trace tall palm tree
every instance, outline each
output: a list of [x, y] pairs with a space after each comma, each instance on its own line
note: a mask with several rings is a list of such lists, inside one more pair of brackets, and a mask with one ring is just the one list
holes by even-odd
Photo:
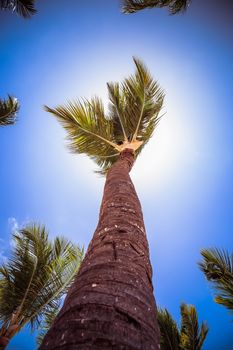
[[159, 349], [159, 331], [156, 319], [156, 307], [153, 293], [152, 278], [152, 270], [149, 258], [149, 251], [140, 203], [129, 174], [136, 158], [151, 136], [159, 120], [159, 116], [163, 103], [164, 95], [158, 84], [151, 76], [144, 64], [139, 59], [133, 59], [136, 66], [136, 72], [121, 83], [107, 83], [110, 101], [109, 112], [105, 114], [102, 102], [97, 98], [82, 102], [71, 102], [53, 109], [48, 107], [45, 109], [57, 117], [67, 131], [71, 150], [77, 153], [85, 153], [99, 165], [99, 172], [107, 174], [98, 225], [76, 278], [68, 293], [63, 306], [50, 330], [46, 335], [40, 349], [56, 349], [60, 347], [67, 350], [76, 348], [81, 349], [140, 349]]
[[16, 119], [16, 115], [19, 109], [19, 104], [16, 98], [12, 97], [13, 96], [8, 96], [8, 98], [4, 100], [2, 99], [0, 99], [0, 126], [4, 126], [14, 124]]
[[211, 249], [205, 249], [201, 250], [201, 254], [203, 259], [199, 264], [200, 269], [203, 271], [208, 281], [210, 281], [216, 292], [215, 302], [224, 306], [233, 312], [233, 253], [229, 254], [227, 251], [215, 248]]
[[123, 0], [123, 8], [122, 6], [123, 13], [134, 13], [147, 8], [157, 8], [168, 7], [169, 9], [170, 14], [174, 15], [175, 14], [180, 13], [185, 11], [189, 5], [191, 1], [192, 0]]
[[39, 327], [40, 323], [51, 314], [59, 307], [62, 295], [64, 295], [79, 267], [83, 254], [83, 250], [63, 238], [56, 237], [53, 241], [49, 241], [47, 232], [44, 226], [29, 225], [18, 232], [13, 234], [14, 246], [11, 257], [8, 261], [0, 267], [0, 350], [5, 349], [11, 338], [17, 333], [29, 322], [32, 329]]
[[3, 10], [10, 10], [10, 11], [18, 13], [21, 16], [25, 18], [29, 18], [34, 14], [36, 13], [35, 4], [35, 0], [0, 0], [0, 9]]
[[207, 323], [203, 322], [199, 326], [197, 313], [195, 307], [191, 305], [189, 306], [186, 304], [182, 303], [180, 307], [181, 317], [181, 325], [179, 326], [166, 309], [158, 309], [158, 319], [161, 335], [161, 350], [201, 350], [201, 349], [206, 338], [208, 331]]

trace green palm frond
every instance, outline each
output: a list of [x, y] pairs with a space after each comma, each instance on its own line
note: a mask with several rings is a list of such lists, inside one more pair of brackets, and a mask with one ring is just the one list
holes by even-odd
[[136, 140], [137, 138], [144, 142], [143, 144], [147, 143], [151, 137], [155, 128], [160, 120], [159, 113], [163, 105], [164, 94], [159, 85], [152, 77], [144, 64], [138, 59], [134, 58], [134, 62], [136, 66], [136, 73], [123, 81], [123, 92], [126, 101], [125, 106], [125, 119], [127, 120], [128, 134], [132, 136], [132, 141]]
[[206, 277], [212, 284], [216, 292], [215, 301], [220, 304], [228, 308], [232, 313], [233, 309], [233, 253], [230, 255], [227, 251], [215, 248], [211, 249], [205, 249], [201, 250], [201, 254], [203, 259], [199, 264], [200, 269], [203, 271]]
[[162, 350], [201, 350], [202, 347], [208, 332], [208, 328], [205, 322], [202, 322], [200, 326], [199, 326], [197, 313], [195, 307], [191, 305], [189, 306], [186, 304], [182, 303], [180, 307], [181, 319], [181, 326], [178, 326], [176, 322], [172, 317], [170, 313], [165, 309], [159, 309], [157, 317], [161, 335], [161, 341], [160, 345]]
[[202, 322], [200, 328], [199, 327], [198, 318], [197, 313], [195, 307], [191, 305], [189, 307], [188, 305], [183, 303], [180, 307], [181, 313], [181, 322], [180, 341], [180, 345], [181, 349], [186, 350], [200, 350], [206, 337], [208, 332], [208, 328], [205, 322]]
[[60, 301], [61, 296], [66, 292], [74, 277], [78, 269], [83, 256], [83, 250], [63, 238], [56, 238], [53, 242], [48, 240], [48, 233], [44, 227], [34, 225], [30, 225], [13, 235], [13, 239], [15, 243], [12, 255], [8, 262], [0, 268], [0, 323], [4, 323], [9, 325], [16, 324], [21, 328], [29, 321], [32, 328], [37, 327], [43, 318], [44, 313], [48, 313], [52, 309], [56, 308]]
[[10, 10], [10, 11], [18, 13], [21, 16], [25, 18], [29, 18], [34, 14], [36, 13], [35, 4], [35, 0], [0, 0], [0, 9], [5, 10]]
[[161, 350], [180, 350], [179, 344], [180, 342], [180, 337], [179, 330], [177, 324], [170, 314], [167, 310], [168, 309], [158, 309], [157, 317], [160, 330], [161, 339], [160, 342]]
[[19, 109], [19, 104], [16, 98], [13, 97], [8, 95], [8, 98], [4, 100], [2, 99], [0, 99], [0, 126], [2, 126], [11, 125], [15, 123], [16, 119], [16, 115]]
[[[101, 173], [105, 173], [108, 168], [116, 161], [121, 150], [120, 145], [124, 142], [128, 142], [138, 140], [143, 141], [143, 146], [147, 143], [160, 119], [159, 114], [163, 104], [164, 94], [156, 81], [151, 76], [144, 64], [139, 60], [134, 57], [134, 61], [136, 68], [136, 72], [128, 78], [124, 79], [122, 83], [107, 83], [110, 101], [108, 113], [105, 113], [103, 105], [100, 99], [96, 98], [89, 101], [85, 100], [82, 102], [69, 102], [67, 105], [54, 108], [45, 107], [46, 110], [56, 116], [66, 130], [68, 137], [70, 149], [76, 153], [85, 153], [99, 165]], [[140, 148], [135, 155], [139, 154]]]
[[44, 338], [46, 334], [51, 327], [53, 323], [61, 308], [61, 306], [59, 302], [54, 308], [50, 308], [49, 310], [44, 313], [43, 321], [41, 323], [39, 330], [39, 332], [36, 338], [36, 342], [38, 347], [41, 345]]
[[175, 14], [185, 11], [189, 5], [191, 1], [192, 0], [123, 0], [123, 5], [122, 9], [123, 13], [134, 13], [147, 8], [157, 8], [168, 7], [169, 9], [170, 14], [174, 15]]

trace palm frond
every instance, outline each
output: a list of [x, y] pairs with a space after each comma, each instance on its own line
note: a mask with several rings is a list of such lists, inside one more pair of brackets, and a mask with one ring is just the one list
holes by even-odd
[[[56, 116], [66, 130], [68, 137], [70, 149], [76, 153], [85, 153], [99, 165], [100, 169], [100, 173], [104, 174], [112, 165], [116, 161], [121, 150], [120, 144], [137, 140], [142, 141], [143, 146], [148, 142], [160, 118], [159, 114], [163, 105], [164, 95], [158, 84], [151, 76], [144, 64], [139, 60], [134, 57], [134, 61], [136, 68], [136, 72], [128, 78], [124, 79], [122, 83], [107, 83], [110, 101], [108, 113], [105, 113], [102, 102], [97, 98], [90, 101], [84, 100], [84, 102], [71, 102], [64, 106], [60, 106], [53, 109], [45, 106], [45, 110]], [[135, 152], [136, 158], [142, 148]]]
[[164, 94], [159, 85], [152, 77], [145, 65], [138, 59], [134, 57], [134, 61], [136, 68], [136, 73], [123, 81], [123, 90], [126, 102], [125, 105], [125, 118], [128, 123], [128, 133], [132, 135], [132, 141], [139, 139], [143, 142], [144, 146], [148, 142], [152, 135], [154, 130], [160, 119], [159, 114], [163, 105]]
[[160, 330], [160, 336], [161, 334], [160, 342], [161, 350], [178, 350], [180, 349], [179, 345], [180, 341], [180, 337], [179, 330], [177, 324], [170, 314], [167, 310], [168, 309], [158, 309], [157, 317]]
[[36, 342], [38, 347], [41, 345], [44, 338], [46, 334], [51, 327], [53, 323], [61, 308], [61, 304], [59, 302], [55, 307], [48, 309], [44, 314], [43, 320], [39, 328], [39, 332], [36, 338]]
[[201, 254], [203, 259], [199, 264], [200, 269], [202, 270], [206, 277], [211, 283], [216, 292], [215, 301], [220, 304], [228, 308], [232, 313], [233, 309], [233, 253], [230, 255], [227, 251], [215, 248], [211, 249], [205, 249], [201, 250]]
[[208, 328], [206, 324], [207, 323], [202, 322], [199, 330], [199, 326], [197, 313], [195, 307], [191, 305], [189, 307], [188, 305], [183, 303], [180, 307], [181, 313], [181, 332], [180, 343], [181, 349], [186, 350], [200, 350], [206, 337], [208, 332]]
[[35, 0], [0, 0], [0, 9], [5, 10], [10, 10], [10, 11], [18, 13], [21, 16], [25, 18], [29, 18], [36, 13], [35, 4]]
[[147, 8], [157, 8], [168, 7], [169, 9], [170, 14], [174, 15], [175, 14], [180, 13], [185, 11], [189, 5], [191, 1], [192, 0], [123, 0], [123, 3], [122, 12], [127, 14], [132, 13], [134, 13]]
[[16, 120], [16, 115], [19, 109], [19, 104], [16, 98], [12, 97], [13, 96], [8, 95], [8, 98], [4, 100], [2, 99], [0, 99], [0, 126], [5, 126], [14, 124]]
[[118, 144], [124, 141], [128, 141], [129, 135], [127, 135], [126, 131], [126, 127], [127, 121], [125, 120], [124, 111], [124, 97], [120, 90], [120, 88], [119, 83], [114, 83], [110, 82], [112, 83], [107, 83], [107, 86], [109, 94], [109, 98], [110, 102], [109, 107], [111, 119], [113, 120], [113, 125], [115, 140], [116, 138]]
[[51, 309], [55, 308], [59, 302], [62, 295], [67, 292], [67, 288], [71, 283], [78, 269], [83, 256], [83, 250], [63, 238], [56, 238], [54, 242], [48, 241], [48, 233], [44, 227], [35, 225], [29, 225], [13, 235], [15, 246], [11, 257], [8, 262], [0, 268], [0, 321], [10, 324], [17, 323], [21, 327], [30, 321], [32, 329], [37, 327], [43, 318], [44, 313]]

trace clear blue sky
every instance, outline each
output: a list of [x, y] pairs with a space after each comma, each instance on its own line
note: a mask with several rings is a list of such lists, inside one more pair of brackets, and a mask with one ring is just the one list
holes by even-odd
[[[149, 145], [144, 150], [131, 173], [142, 204], [153, 266], [155, 294], [158, 306], [165, 307], [179, 320], [179, 303], [184, 302], [194, 304], [201, 320], [206, 320], [210, 329], [204, 350], [233, 350], [232, 318], [226, 309], [213, 302], [213, 293], [197, 266], [200, 249], [206, 247], [226, 248], [231, 252], [233, 245], [233, 218], [232, 214], [233, 198], [233, 98], [233, 44], [232, 1], [194, 0], [186, 14], [182, 16], [169, 16], [166, 10], [150, 10], [127, 16], [120, 14], [118, 0], [57, 0], [43, 1], [37, 0], [38, 13], [30, 21], [8, 13], [0, 11], [0, 96], [5, 98], [8, 92], [17, 96], [21, 103], [17, 125], [0, 129], [0, 255], [1, 261], [8, 256], [10, 247], [10, 231], [30, 221], [44, 223], [50, 231], [51, 237], [61, 234], [87, 247], [97, 222], [104, 181], [93, 173], [95, 165], [83, 156], [70, 154], [65, 146], [63, 130], [54, 118], [41, 109], [44, 104], [51, 106], [64, 103], [68, 99], [100, 95], [107, 106], [106, 81], [119, 81], [133, 71], [132, 55], [140, 57], [147, 65], [166, 92], [165, 115]], [[13, 339], [8, 350], [31, 350], [35, 348], [34, 337], [27, 329]]]

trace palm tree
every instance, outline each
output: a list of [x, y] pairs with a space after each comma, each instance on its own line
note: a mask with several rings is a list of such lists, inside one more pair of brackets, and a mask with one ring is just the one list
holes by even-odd
[[121, 83], [107, 83], [110, 102], [109, 111], [106, 115], [101, 99], [95, 98], [90, 101], [74, 102], [53, 109], [48, 107], [45, 109], [57, 117], [67, 131], [71, 150], [77, 153], [85, 153], [99, 165], [99, 170], [102, 174], [107, 173], [104, 191], [97, 228], [91, 241], [81, 267], [74, 282], [69, 291], [62, 308], [51, 328], [45, 337], [40, 349], [44, 350], [62, 348], [68, 350], [76, 348], [81, 349], [136, 349], [141, 348], [143, 343], [143, 349], [159, 349], [159, 331], [156, 319], [156, 307], [153, 293], [152, 278], [152, 270], [149, 258], [149, 251], [140, 203], [129, 174], [136, 158], [143, 147], [149, 140], [160, 118], [159, 114], [163, 104], [164, 95], [156, 81], [154, 81], [144, 64], [139, 59], [133, 59], [136, 66], [136, 72]]
[[224, 250], [215, 248], [213, 249], [205, 249], [201, 250], [201, 254], [203, 259], [199, 264], [200, 269], [203, 271], [208, 281], [210, 281], [216, 292], [215, 302], [224, 306], [232, 312], [233, 310], [233, 253], [231, 254]]
[[175, 14], [180, 13], [185, 11], [189, 5], [191, 1], [192, 0], [123, 0], [123, 5], [122, 9], [123, 13], [134, 13], [147, 8], [157, 8], [168, 7], [169, 9], [170, 14], [174, 15]]
[[178, 326], [176, 322], [172, 317], [169, 312], [165, 309], [158, 309], [158, 319], [161, 335], [161, 350], [201, 350], [202, 347], [208, 332], [208, 328], [206, 323], [202, 321], [201, 326], [199, 326], [197, 313], [195, 307], [191, 305], [189, 306], [186, 304], [182, 303], [180, 307], [181, 317], [181, 326]]
[[29, 322], [32, 329], [39, 327], [40, 323], [51, 314], [59, 307], [62, 295], [64, 295], [79, 267], [83, 254], [83, 250], [72, 244], [64, 238], [55, 237], [54, 241], [48, 241], [48, 234], [45, 227], [30, 225], [13, 234], [14, 247], [11, 257], [8, 262], [2, 265], [0, 269], [0, 350], [5, 349], [11, 338], [17, 333]]
[[16, 12], [21, 16], [25, 18], [29, 18], [34, 14], [36, 13], [35, 4], [35, 0], [0, 0], [0, 9], [3, 10], [9, 10], [13, 12]]
[[14, 124], [16, 119], [16, 115], [19, 109], [19, 104], [16, 98], [14, 98], [10, 96], [9, 95], [7, 100], [0, 99], [0, 126], [4, 126]]

